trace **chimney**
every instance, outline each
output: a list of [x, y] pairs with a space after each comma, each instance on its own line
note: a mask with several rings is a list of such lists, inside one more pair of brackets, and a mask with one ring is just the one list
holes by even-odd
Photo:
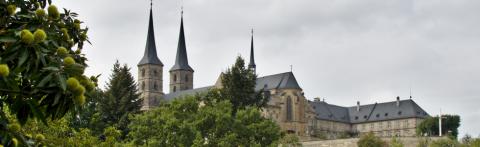
[[357, 111], [360, 111], [360, 101], [357, 101]]
[[322, 98], [322, 101], [325, 102], [325, 98]]
[[320, 102], [320, 98], [319, 97], [315, 97], [317, 98], [314, 98], [314, 102]]
[[396, 101], [396, 106], [399, 107], [400, 105], [400, 98], [401, 97], [397, 96]]

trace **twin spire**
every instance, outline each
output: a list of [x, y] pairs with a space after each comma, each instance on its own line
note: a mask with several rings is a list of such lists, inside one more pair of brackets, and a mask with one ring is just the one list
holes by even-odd
[[[150, 11], [148, 31], [146, 44], [145, 51], [143, 58], [141, 60], [138, 65], [149, 64], [154, 64], [163, 66], [163, 64], [159, 59], [157, 55], [155, 41], [153, 24], [152, 11], [152, 1], [150, 4]], [[179, 37], [176, 56], [175, 62], [174, 66], [170, 69], [170, 71], [177, 70], [182, 70], [193, 71], [193, 69], [189, 66], [188, 61], [185, 39], [183, 23], [183, 8], [182, 6], [181, 16], [181, 20]], [[254, 70], [255, 73], [256, 69], [256, 65], [254, 59], [254, 49], [253, 32], [253, 28], [251, 31], [251, 41], [250, 58], [250, 62], [248, 66], [250, 68]]]
[[154, 33], [153, 21], [152, 14], [152, 2], [151, 4], [150, 10], [149, 23], [147, 37], [146, 45], [144, 55], [138, 65], [149, 64], [154, 64], [163, 66], [163, 64], [159, 59], [157, 56], [156, 49]]
[[182, 7], [181, 16], [181, 20], [179, 37], [177, 49], [177, 52], [174, 66], [170, 69], [170, 71], [177, 70], [182, 70], [193, 71], [193, 69], [189, 66], [188, 61], [186, 48], [184, 31], [183, 22], [183, 9]]

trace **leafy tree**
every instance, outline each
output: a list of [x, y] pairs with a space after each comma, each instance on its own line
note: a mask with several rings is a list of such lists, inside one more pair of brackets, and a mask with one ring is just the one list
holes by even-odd
[[220, 98], [229, 100], [233, 106], [233, 113], [235, 113], [237, 109], [242, 109], [246, 107], [251, 106], [261, 107], [265, 106], [268, 101], [268, 98], [263, 96], [261, 92], [255, 92], [255, 90], [257, 75], [253, 71], [253, 70], [245, 67], [245, 62], [241, 57], [237, 57], [235, 64], [225, 72], [222, 76], [222, 87], [220, 90], [221, 97]]
[[[86, 97], [85, 92], [94, 88], [94, 84], [84, 75], [83, 71], [87, 67], [85, 55], [81, 53], [84, 42], [87, 41], [87, 34], [88, 29], [80, 26], [82, 22], [75, 18], [79, 15], [66, 9], [61, 12], [53, 5], [45, 0], [32, 0], [28, 1], [20, 0], [0, 0], [0, 107], [8, 107], [12, 114], [15, 114], [19, 124], [24, 125], [28, 118], [37, 118], [47, 124], [47, 118], [57, 119], [63, 117], [67, 112], [75, 107], [79, 108], [85, 101]], [[17, 132], [13, 132], [8, 129], [10, 122], [7, 118], [5, 112], [0, 112], [0, 128], [1, 144], [11, 144], [14, 142], [21, 144], [25, 144], [25, 137]], [[47, 4], [49, 5], [46, 11]], [[16, 141], [13, 141], [13, 136]]]
[[102, 130], [108, 126], [114, 126], [122, 131], [122, 138], [128, 133], [129, 115], [135, 114], [140, 111], [141, 104], [141, 100], [138, 92], [137, 85], [133, 77], [130, 72], [130, 68], [125, 65], [121, 67], [118, 61], [114, 65], [110, 79], [102, 98], [98, 99], [98, 105], [99, 109], [98, 112], [99, 118], [98, 122], [100, 127], [96, 130]]
[[[460, 125], [460, 116], [456, 115], [442, 115], [442, 134], [448, 135], [451, 136], [456, 139], [458, 134], [458, 128]], [[428, 134], [434, 136], [435, 136], [439, 135], [438, 130], [439, 132], [438, 125], [438, 117], [429, 117], [424, 120], [417, 126], [417, 130], [416, 131], [418, 135]]]
[[281, 146], [286, 147], [299, 147], [303, 145], [299, 142], [299, 139], [297, 135], [293, 134], [288, 134], [284, 135], [279, 141], [279, 144], [281, 144]]
[[357, 143], [358, 147], [382, 147], [386, 146], [386, 143], [378, 137], [373, 134], [374, 133], [369, 132], [361, 136], [358, 142]]
[[190, 96], [188, 97], [175, 99], [170, 103], [164, 104], [157, 108], [138, 115], [133, 116], [130, 126], [131, 131], [128, 136], [138, 145], [144, 144], [150, 146], [266, 146], [275, 145], [276, 141], [281, 137], [280, 128], [272, 121], [263, 117], [258, 108], [252, 107], [247, 107], [238, 111], [236, 115], [231, 114], [233, 106], [228, 100], [213, 102], [208, 105], [202, 105], [200, 102], [200, 96]]

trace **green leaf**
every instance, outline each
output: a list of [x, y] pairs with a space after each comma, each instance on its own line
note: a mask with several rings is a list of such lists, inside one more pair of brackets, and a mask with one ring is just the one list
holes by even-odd
[[49, 71], [51, 71], [58, 72], [60, 69], [58, 67], [48, 66], [49, 67], [45, 67], [41, 70]]
[[4, 43], [5, 41], [5, 43], [12, 42], [16, 42], [17, 40], [15, 37], [11, 36], [0, 36], [0, 42]]
[[65, 76], [64, 76], [60, 74], [58, 75], [57, 76], [57, 80], [60, 84], [60, 88], [61, 87], [63, 91], [66, 91], [66, 81]]
[[35, 99], [30, 99], [32, 100], [28, 100], [27, 102], [30, 108], [31, 108], [31, 112], [33, 113], [35, 117], [40, 119], [47, 127], [48, 125], [48, 124], [44, 115], [42, 111], [39, 110], [41, 109], [38, 109], [39, 104], [38, 103]]
[[22, 66], [25, 61], [26, 61], [28, 57], [28, 53], [27, 49], [23, 49], [20, 55], [19, 60], [18, 67], [17, 68]]
[[44, 87], [44, 86], [47, 82], [51, 80], [53, 73], [51, 73], [49, 74], [42, 79], [38, 84], [37, 87]]

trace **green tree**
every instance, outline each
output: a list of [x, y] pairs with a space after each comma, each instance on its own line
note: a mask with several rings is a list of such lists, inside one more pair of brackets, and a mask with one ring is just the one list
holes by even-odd
[[[451, 136], [455, 139], [457, 138], [458, 132], [458, 128], [460, 125], [460, 116], [456, 115], [442, 115], [442, 134]], [[417, 130], [416, 131], [418, 135], [428, 134], [432, 136], [436, 136], [439, 135], [438, 130], [439, 132], [438, 125], [438, 117], [429, 117], [424, 120], [417, 126]]]
[[284, 147], [298, 147], [302, 146], [302, 145], [299, 140], [298, 136], [294, 134], [288, 134], [284, 135], [279, 141], [279, 145], [280, 144]]
[[[70, 109], [79, 110], [86, 98], [85, 91], [95, 88], [89, 79], [84, 75], [83, 71], [87, 67], [85, 55], [81, 53], [85, 41], [87, 41], [87, 34], [88, 29], [80, 26], [82, 22], [75, 18], [79, 15], [66, 9], [61, 12], [53, 5], [45, 0], [33, 0], [29, 1], [19, 0], [0, 0], [0, 107], [8, 107], [12, 114], [15, 114], [18, 121], [21, 125], [25, 124], [29, 118], [36, 118], [40, 120], [44, 123], [47, 123], [47, 118], [58, 119], [64, 116]], [[25, 143], [25, 137], [17, 132], [13, 132], [7, 129], [10, 123], [4, 112], [0, 112], [0, 128], [1, 144], [12, 144], [13, 137], [20, 144]], [[47, 10], [44, 9], [49, 5]]]
[[358, 147], [382, 147], [386, 146], [386, 143], [378, 137], [373, 134], [374, 133], [369, 132], [361, 136], [358, 142], [357, 143]]
[[122, 131], [122, 139], [128, 133], [129, 115], [135, 114], [140, 111], [141, 104], [141, 100], [138, 92], [137, 85], [133, 77], [130, 72], [130, 68], [126, 65], [121, 66], [117, 60], [113, 67], [112, 73], [103, 96], [102, 98], [98, 99], [98, 112], [99, 117], [97, 123], [99, 123], [100, 128], [97, 129], [97, 131], [102, 130], [109, 126], [114, 126], [118, 129]]
[[135, 116], [132, 119], [130, 126], [131, 131], [128, 136], [138, 145], [144, 144], [150, 146], [267, 146], [274, 145], [281, 136], [280, 129], [273, 121], [263, 118], [258, 108], [254, 107], [247, 107], [238, 111], [236, 115], [231, 114], [233, 106], [229, 101], [221, 101], [213, 102], [208, 105], [204, 105], [200, 103], [200, 97], [189, 96], [184, 98], [177, 98], [170, 103], [161, 105], [160, 107]]
[[255, 91], [256, 82], [257, 76], [253, 71], [253, 70], [245, 67], [245, 62], [241, 57], [237, 57], [235, 64], [225, 72], [222, 76], [222, 87], [220, 90], [221, 97], [220, 98], [228, 100], [232, 103], [233, 107], [233, 113], [235, 113], [237, 109], [242, 109], [249, 106], [264, 107], [268, 101], [267, 97], [262, 96], [262, 91], [256, 92]]

